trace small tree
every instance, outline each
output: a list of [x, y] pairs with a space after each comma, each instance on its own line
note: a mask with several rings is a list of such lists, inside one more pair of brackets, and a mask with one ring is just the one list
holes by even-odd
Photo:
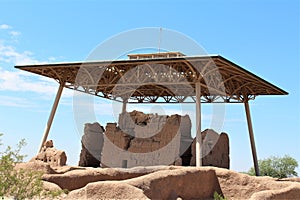
[[[296, 160], [288, 155], [283, 156], [285, 157], [276, 157], [272, 156], [272, 157], [266, 159], [260, 160], [258, 162], [261, 177], [262, 176], [268, 176], [276, 178], [286, 178], [290, 176], [297, 176], [297, 172], [295, 170], [296, 167], [298, 167], [298, 164]], [[250, 175], [255, 175], [255, 171], [253, 167], [248, 171], [249, 176]]]

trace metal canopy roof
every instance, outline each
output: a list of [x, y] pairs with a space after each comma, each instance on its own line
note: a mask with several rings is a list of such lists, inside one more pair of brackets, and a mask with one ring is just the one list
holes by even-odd
[[289, 93], [268, 82], [219, 55], [213, 55], [211, 56], [204, 56], [161, 58], [127, 60], [101, 61], [64, 63], [15, 66], [16, 68], [54, 79], [68, 88], [105, 98], [122, 102], [137, 103], [182, 103], [195, 102], [195, 83], [200, 81], [201, 87], [201, 102], [205, 103], [226, 102], [224, 103], [244, 102], [254, 98], [259, 95], [285, 95]]

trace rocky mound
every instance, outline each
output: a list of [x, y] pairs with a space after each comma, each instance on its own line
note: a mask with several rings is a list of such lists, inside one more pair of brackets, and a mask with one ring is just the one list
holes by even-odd
[[117, 180], [124, 180], [133, 178], [141, 176], [152, 173], [158, 171], [172, 170], [175, 167], [167, 166], [156, 166], [152, 167], [136, 167], [131, 169], [113, 168], [92, 168], [80, 169], [69, 171], [63, 174], [43, 174], [43, 180], [54, 183], [61, 187], [62, 189], [66, 189], [70, 191], [86, 186], [88, 183], [100, 181]]
[[[208, 199], [213, 197], [214, 192], [222, 193], [214, 170], [210, 169], [183, 168], [164, 171], [159, 171], [143, 176], [123, 181], [109, 181], [90, 183], [82, 189], [72, 191], [67, 197], [71, 199], [76, 198], [86, 198], [99, 199], [114, 198], [121, 199], [125, 198], [136, 199], [175, 199], [179, 198], [186, 199]], [[119, 196], [120, 192], [122, 196]]]
[[256, 177], [245, 174], [238, 173], [233, 171], [220, 168], [210, 167], [215, 170], [223, 193], [226, 198], [231, 199], [300, 199], [300, 183], [293, 182], [287, 181], [280, 181], [277, 179], [265, 176], [266, 177]]
[[[137, 167], [128, 169], [114, 168], [93, 168], [63, 167], [62, 169], [56, 168], [48, 171], [49, 165], [42, 167], [40, 162], [40, 169], [45, 173], [43, 177], [45, 188], [58, 188], [67, 189], [71, 192], [62, 198], [75, 199], [179, 199], [212, 199], [214, 192], [222, 194], [228, 199], [300, 199], [300, 184], [297, 178], [280, 180], [269, 177], [255, 177], [235, 172], [230, 170], [213, 167], [198, 167], [167, 166]], [[21, 164], [23, 168], [32, 167], [32, 163]]]
[[119, 182], [120, 183], [117, 183], [113, 181], [104, 181], [106, 182], [101, 182], [91, 183], [89, 184], [85, 187], [81, 189], [73, 191], [68, 195], [66, 199], [72, 199], [70, 200], [77, 199], [142, 199], [148, 199], [147, 196], [142, 192], [144, 191], [128, 184]]

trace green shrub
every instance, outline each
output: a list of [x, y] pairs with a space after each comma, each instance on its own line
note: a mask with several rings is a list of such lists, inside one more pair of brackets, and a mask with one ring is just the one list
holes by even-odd
[[228, 200], [224, 197], [222, 196], [224, 195], [219, 194], [216, 192], [214, 192], [214, 197], [213, 195], [214, 200]]
[[[23, 138], [17, 145], [17, 147], [14, 151], [9, 145], [4, 152], [0, 152], [0, 198], [9, 197], [16, 199], [23, 199], [28, 198], [30, 199], [34, 197], [48, 196], [53, 197], [61, 195], [64, 191], [63, 190], [55, 191], [49, 191], [47, 192], [43, 191], [42, 172], [35, 171], [22, 169], [16, 170], [15, 167], [16, 163], [22, 162], [25, 156], [20, 154], [21, 148], [26, 144]], [[3, 145], [0, 139], [0, 146]], [[4, 134], [0, 133], [0, 137]]]
[[[268, 176], [276, 178], [286, 178], [292, 176], [297, 176], [297, 171], [296, 173], [295, 168], [299, 166], [298, 165], [297, 161], [293, 158], [287, 155], [283, 156], [285, 157], [276, 157], [272, 156], [272, 157], [266, 159], [260, 160], [258, 162], [261, 177], [262, 176]], [[249, 175], [255, 175], [255, 171], [252, 167], [248, 172]]]

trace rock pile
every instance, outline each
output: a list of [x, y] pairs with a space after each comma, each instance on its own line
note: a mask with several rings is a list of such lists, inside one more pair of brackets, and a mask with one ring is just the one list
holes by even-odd
[[41, 152], [40, 152], [34, 157], [30, 160], [31, 162], [36, 161], [41, 161], [47, 163], [51, 166], [54, 167], [58, 166], [62, 166], [66, 165], [67, 157], [65, 153], [65, 151], [55, 149], [52, 140], [50, 140], [45, 142], [43, 147], [42, 148]]

